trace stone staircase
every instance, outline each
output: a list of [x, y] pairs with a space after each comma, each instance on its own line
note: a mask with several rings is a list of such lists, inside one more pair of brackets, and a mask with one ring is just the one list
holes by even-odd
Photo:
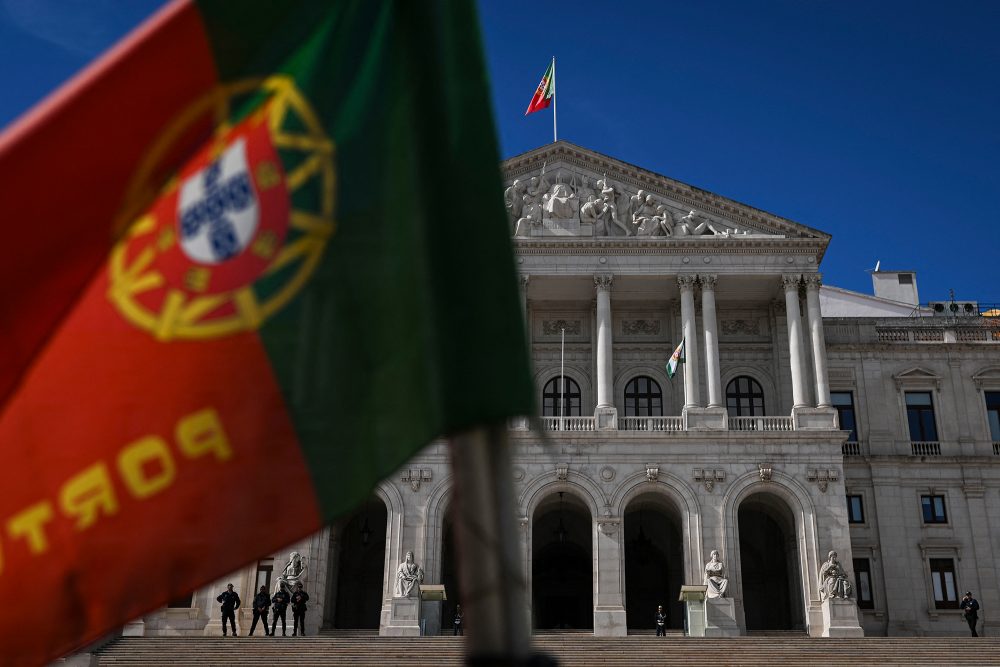
[[[596, 637], [582, 633], [537, 634], [533, 641], [536, 650], [551, 654], [564, 667], [601, 665], [606, 667], [699, 664], [716, 666], [831, 665], [876, 665], [883, 667], [910, 665], [977, 665], [1000, 664], [1000, 639], [960, 637], [815, 639], [800, 635], [757, 636], [723, 639], [698, 639], [672, 635], [662, 639], [648, 634], [617, 638]], [[384, 665], [443, 667], [463, 665], [463, 639], [459, 637], [388, 638], [359, 632], [347, 632], [308, 637], [248, 637], [122, 638], [98, 651], [99, 666], [186, 665], [201, 667], [244, 665], [305, 665], [349, 667]]]

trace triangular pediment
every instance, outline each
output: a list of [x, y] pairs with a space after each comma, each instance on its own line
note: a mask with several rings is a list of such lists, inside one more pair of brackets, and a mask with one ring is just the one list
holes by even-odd
[[929, 370], [919, 367], [914, 367], [895, 374], [893, 377], [897, 386], [926, 387], [930, 386], [939, 387], [942, 379], [940, 376]]
[[559, 141], [509, 159], [502, 163], [505, 196], [514, 234], [519, 237], [558, 236], [596, 236], [680, 238], [731, 240], [801, 240], [820, 246], [820, 256], [830, 240], [829, 235], [801, 224], [564, 141]]
[[982, 388], [1000, 388], [1000, 367], [994, 366], [983, 369], [972, 376], [972, 378], [977, 387]]

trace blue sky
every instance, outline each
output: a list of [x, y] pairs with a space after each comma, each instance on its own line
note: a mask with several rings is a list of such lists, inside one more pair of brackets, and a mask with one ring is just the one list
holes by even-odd
[[[870, 292], [868, 270], [880, 259], [883, 267], [917, 270], [922, 300], [946, 298], [951, 287], [958, 297], [1000, 302], [994, 264], [1000, 243], [996, 202], [1000, 187], [998, 111], [1000, 107], [1000, 2], [973, 1], [756, 0], [697, 2], [546, 2], [514, 0], [479, 0], [502, 154], [506, 158], [552, 141], [551, 116], [547, 110], [524, 118], [523, 112], [551, 55], [556, 55], [560, 138], [831, 233], [834, 237], [822, 267], [826, 283]], [[160, 5], [153, 0], [0, 0], [0, 125], [6, 125]]]

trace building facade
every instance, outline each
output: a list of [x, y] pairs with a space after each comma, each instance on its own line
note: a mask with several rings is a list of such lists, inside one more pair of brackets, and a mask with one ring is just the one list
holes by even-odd
[[[987, 611], [1000, 601], [996, 555], [1000, 553], [1000, 318], [985, 317], [976, 304], [920, 305], [913, 271], [874, 272], [874, 296], [823, 285], [819, 270], [829, 235], [565, 142], [556, 142], [503, 163], [506, 193], [542, 420], [510, 422], [523, 572], [533, 627], [590, 629], [602, 636], [650, 630], [657, 604], [666, 606], [671, 627], [682, 627], [681, 584], [700, 584], [712, 550], [724, 561], [739, 631], [800, 630], [816, 637], [830, 632], [818, 574], [830, 551], [837, 551], [853, 585], [852, 621], [868, 635], [947, 635], [968, 632], [957, 605], [963, 591], [973, 590]], [[455, 603], [460, 601], [449, 507], [452, 488], [446, 444], [437, 441], [383, 483], [356, 513], [290, 548], [305, 557], [311, 601], [308, 628], [370, 628], [393, 634], [392, 591], [396, 567], [412, 550], [428, 584], [444, 584], [449, 600], [421, 603], [424, 633], [449, 627]], [[272, 589], [289, 556], [282, 552], [127, 626], [127, 634], [215, 634], [220, 630], [216, 596], [231, 580], [246, 599], [262, 584]], [[671, 379], [664, 365], [682, 339], [686, 360]], [[490, 378], [469, 378], [468, 392]]]

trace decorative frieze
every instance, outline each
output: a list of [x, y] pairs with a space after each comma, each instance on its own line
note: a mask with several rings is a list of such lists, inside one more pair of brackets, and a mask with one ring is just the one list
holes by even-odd
[[628, 336], [658, 336], [661, 332], [661, 320], [635, 319], [622, 319], [622, 334]]
[[834, 469], [807, 469], [807, 480], [816, 483], [822, 493], [827, 491], [829, 483], [839, 479], [839, 472]]
[[542, 329], [543, 335], [550, 336], [554, 335], [556, 336], [560, 335], [564, 329], [567, 335], [577, 336], [581, 335], [582, 327], [582, 320], [577, 320], [557, 319], [555, 320], [542, 320]]
[[410, 483], [411, 489], [415, 492], [419, 491], [422, 482], [430, 482], [432, 479], [432, 471], [429, 469], [405, 469], [401, 471], [401, 481]]
[[726, 471], [722, 469], [705, 469], [697, 468], [692, 471], [692, 479], [697, 483], [701, 483], [707, 492], [712, 492], [716, 483], [724, 482], [726, 477]]
[[748, 336], [757, 337], [762, 335], [760, 325], [760, 321], [756, 319], [723, 319], [721, 323], [721, 328], [723, 336]]

